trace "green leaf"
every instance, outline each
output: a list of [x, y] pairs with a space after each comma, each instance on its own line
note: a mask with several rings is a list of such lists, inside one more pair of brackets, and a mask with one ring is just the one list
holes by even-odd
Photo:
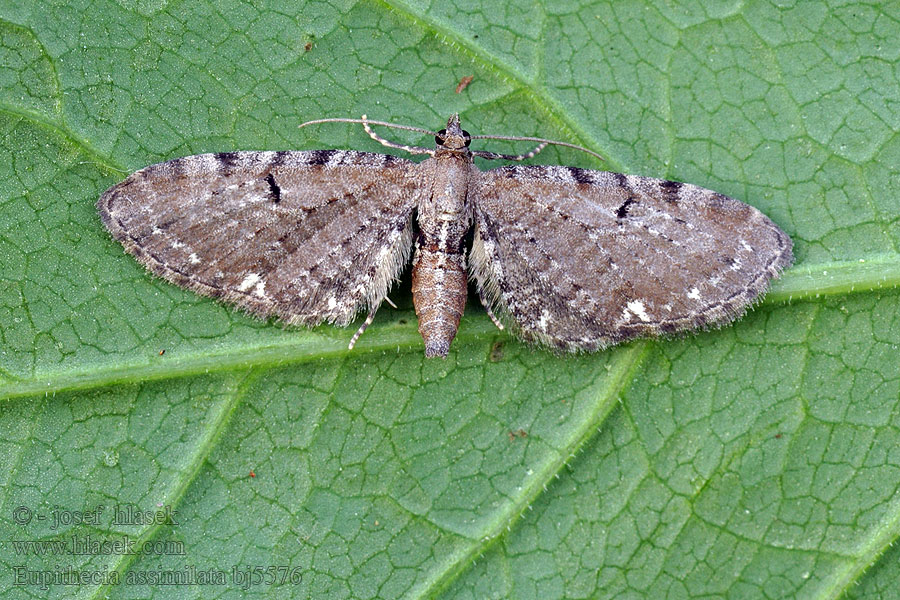
[[[0, 474], [0, 589], [5, 597], [192, 597], [262, 594], [304, 598], [871, 597], [896, 597], [900, 508], [900, 249], [900, 81], [900, 11], [891, 3], [642, 2], [378, 3], [107, 2], [0, 3]], [[797, 260], [765, 300], [735, 325], [673, 340], [641, 341], [589, 356], [554, 356], [497, 332], [481, 308], [470, 305], [448, 360], [425, 360], [405, 280], [396, 294], [399, 310], [384, 307], [352, 353], [345, 348], [353, 329], [290, 330], [258, 321], [151, 277], [106, 234], [93, 206], [99, 194], [129, 171], [178, 155], [239, 149], [382, 148], [353, 125], [296, 126], [308, 118], [370, 116], [434, 129], [457, 110], [471, 132], [541, 136], [583, 144], [609, 158], [604, 168], [689, 181], [741, 199], [763, 210], [793, 237]], [[558, 149], [542, 152], [538, 161], [598, 168], [589, 155]], [[54, 553], [53, 543], [80, 544], [81, 553]], [[468, 74], [475, 79], [461, 94], [454, 88]], [[523, 149], [496, 142], [493, 151]], [[426, 143], [393, 131], [399, 141]]]

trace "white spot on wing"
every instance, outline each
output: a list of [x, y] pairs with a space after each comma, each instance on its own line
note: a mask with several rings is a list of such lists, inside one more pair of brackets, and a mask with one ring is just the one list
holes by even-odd
[[266, 297], [265, 290], [265, 281], [260, 281], [256, 283], [253, 293], [257, 296], [260, 297]]
[[241, 283], [238, 288], [239, 291], [244, 292], [252, 288], [258, 284], [261, 280], [260, 274], [254, 273], [249, 273]]
[[548, 311], [545, 309], [542, 310], [540, 319], [538, 323], [538, 326], [541, 330], [546, 332], [548, 324], [552, 319]]
[[220, 166], [215, 154], [209, 153], [196, 156], [195, 159], [199, 164], [195, 169], [199, 172], [205, 172], [216, 173]]
[[331, 155], [327, 163], [326, 167], [334, 167], [340, 165], [345, 159], [349, 153], [346, 151], [334, 151]]
[[627, 303], [627, 307], [625, 312], [629, 312], [634, 314], [636, 316], [642, 321], [646, 322], [651, 320], [646, 311], [645, 306], [642, 301], [636, 300]]

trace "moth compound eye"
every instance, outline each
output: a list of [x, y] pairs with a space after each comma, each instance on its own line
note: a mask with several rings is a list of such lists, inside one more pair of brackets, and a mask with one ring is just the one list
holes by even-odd
[[462, 132], [464, 137], [465, 147], [469, 147], [471, 142], [471, 137], [468, 131], [463, 130]]
[[436, 144], [443, 146], [445, 142], [446, 129], [441, 129], [438, 133], [435, 139]]

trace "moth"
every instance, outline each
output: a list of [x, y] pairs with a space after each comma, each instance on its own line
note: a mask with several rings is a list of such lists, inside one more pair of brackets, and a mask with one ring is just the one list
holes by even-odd
[[[430, 156], [420, 163], [392, 155], [340, 150], [233, 152], [188, 156], [149, 166], [108, 189], [97, 201], [101, 218], [113, 237], [153, 273], [181, 287], [228, 302], [262, 318], [275, 317], [291, 325], [348, 324], [365, 308], [369, 315], [348, 344], [352, 349], [412, 255], [412, 294], [427, 357], [446, 357], [463, 313], [470, 276], [491, 319], [501, 328], [503, 319], [522, 338], [564, 351], [594, 351], [638, 336], [668, 334], [728, 323], [741, 314], [793, 260], [791, 238], [758, 210], [730, 197], [686, 183], [564, 166], [505, 166], [481, 172], [473, 157], [518, 161], [533, 156], [548, 144], [573, 145], [539, 138], [469, 135], [454, 114], [439, 132], [366, 119], [324, 119], [303, 124], [340, 121], [362, 123], [367, 133], [385, 146]], [[530, 153], [513, 156], [469, 149], [472, 138], [510, 139], [540, 142]], [[396, 127], [435, 136], [435, 148], [409, 147], [386, 140], [374, 133], [370, 125]]]

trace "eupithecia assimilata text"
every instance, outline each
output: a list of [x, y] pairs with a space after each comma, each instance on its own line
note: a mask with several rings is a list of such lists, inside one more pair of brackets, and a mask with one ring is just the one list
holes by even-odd
[[[533, 156], [548, 143], [567, 144], [532, 138], [468, 135], [454, 114], [439, 133], [364, 119], [326, 119], [305, 124], [338, 121], [361, 122], [370, 136], [387, 146], [430, 157], [419, 163], [392, 155], [340, 150], [233, 152], [189, 156], [142, 168], [104, 193], [97, 204], [104, 223], [115, 238], [155, 275], [200, 294], [222, 299], [260, 317], [275, 317], [289, 324], [349, 323], [365, 308], [369, 315], [350, 342], [351, 349], [413, 254], [412, 293], [427, 356], [447, 356], [466, 302], [468, 277], [474, 278], [481, 301], [496, 324], [505, 320], [520, 337], [563, 351], [593, 351], [640, 336], [668, 334], [728, 323], [739, 316], [793, 260], [791, 238], [757, 209], [724, 195], [686, 183], [564, 166], [504, 166], [483, 172], [474, 165], [473, 157], [519, 160]], [[384, 140], [371, 130], [371, 124], [392, 126], [435, 135], [436, 148], [407, 147]], [[513, 157], [468, 148], [475, 137], [540, 141], [534, 151]], [[466, 234], [474, 227], [471, 248], [465, 248]]]

